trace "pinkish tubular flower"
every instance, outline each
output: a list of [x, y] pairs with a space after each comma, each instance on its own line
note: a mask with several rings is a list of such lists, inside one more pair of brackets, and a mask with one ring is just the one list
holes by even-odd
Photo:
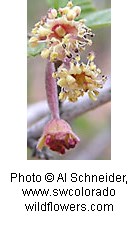
[[75, 146], [80, 140], [73, 132], [69, 124], [65, 121], [61, 119], [51, 119], [53, 120], [49, 121], [45, 127], [42, 135], [38, 142], [37, 147], [37, 149], [41, 151], [42, 148], [46, 146], [47, 147], [48, 147], [53, 151], [57, 152], [61, 154], [65, 154], [65, 150], [67, 149], [74, 148]]
[[79, 142], [79, 138], [73, 133], [71, 128], [69, 124], [60, 118], [59, 115], [58, 101], [57, 90], [56, 81], [52, 76], [53, 71], [54, 73], [54, 64], [50, 62], [47, 59], [46, 77], [46, 81], [45, 79], [46, 85], [46, 91], [47, 99], [50, 109], [52, 118], [44, 128], [43, 134], [42, 135], [38, 142], [37, 147], [38, 150], [41, 151], [41, 149], [45, 146], [49, 147], [51, 150], [57, 152], [61, 154], [64, 154], [66, 149], [74, 148], [77, 143]]

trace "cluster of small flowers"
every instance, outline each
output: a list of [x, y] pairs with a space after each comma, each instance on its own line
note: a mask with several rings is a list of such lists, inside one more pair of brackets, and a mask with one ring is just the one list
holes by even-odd
[[77, 101], [79, 97], [84, 95], [85, 92], [87, 92], [89, 97], [93, 100], [96, 100], [99, 93], [97, 89], [99, 88], [103, 88], [103, 85], [106, 80], [105, 76], [101, 75], [101, 71], [94, 63], [94, 59], [95, 57], [93, 52], [89, 53], [87, 63], [80, 62], [80, 52], [84, 50], [87, 45], [92, 45], [92, 41], [91, 39], [94, 35], [91, 30], [85, 25], [85, 21], [83, 20], [76, 21], [75, 19], [79, 16], [81, 12], [81, 8], [78, 6], [74, 6], [70, 0], [66, 7], [57, 9], [49, 9], [47, 16], [43, 17], [35, 26], [32, 31], [33, 37], [31, 37], [29, 41], [31, 46], [34, 47], [38, 45], [43, 42], [47, 46], [42, 50], [41, 55], [44, 58], [48, 58], [52, 62], [61, 61], [61, 65], [55, 73], [53, 73], [53, 77], [57, 79], [57, 84], [61, 87], [61, 91], [58, 98], [62, 101], [66, 99], [73, 102]]
[[57, 72], [55, 72], [51, 75], [55, 78], [59, 78], [57, 84], [61, 87], [61, 91], [59, 95], [59, 99], [63, 101], [64, 100], [68, 97], [68, 100], [74, 102], [78, 100], [78, 97], [83, 96], [85, 92], [88, 92], [89, 97], [93, 100], [95, 101], [96, 100], [99, 93], [96, 88], [102, 88], [106, 78], [105, 76], [100, 77], [100, 73], [101, 73], [100, 69], [96, 68], [96, 66], [94, 63], [94, 55], [95, 54], [91, 53], [88, 56], [88, 61], [86, 65], [82, 62], [80, 62], [80, 56], [78, 55], [73, 59], [70, 61], [69, 66], [65, 65], [64, 63], [58, 68]]
[[43, 17], [35, 26], [32, 30], [33, 37], [31, 37], [30, 42], [29, 40], [31, 46], [34, 47], [38, 45], [40, 43], [44, 43], [47, 45], [46, 46], [41, 53], [42, 58], [49, 58], [51, 62], [53, 62], [59, 60], [63, 61], [66, 57], [69, 58], [73, 58], [71, 57], [75, 55], [75, 53], [85, 50], [85, 46], [90, 44], [91, 46], [92, 42], [89, 38], [89, 36], [93, 36], [92, 32], [90, 31], [92, 30], [87, 27], [86, 27], [83, 20], [75, 21], [74, 19], [79, 16], [81, 12], [81, 8], [78, 6], [73, 7], [71, 0], [70, 2], [68, 2], [67, 6], [63, 8], [59, 8], [58, 11], [55, 9], [49, 9], [47, 16]]

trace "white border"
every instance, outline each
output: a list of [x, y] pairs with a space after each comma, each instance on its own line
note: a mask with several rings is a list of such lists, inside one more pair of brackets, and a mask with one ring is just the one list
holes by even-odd
[[[112, 161], [69, 161], [26, 161], [26, 103], [27, 96], [26, 49], [26, 1], [20, 1], [14, 0], [12, 1], [2, 1], [1, 10], [1, 50], [1, 87], [0, 91], [1, 105], [0, 129], [1, 145], [1, 211], [1, 221], [3, 225], [7, 225], [11, 224], [18, 225], [37, 225], [50, 223], [52, 225], [58, 224], [62, 225], [69, 224], [76, 224], [83, 225], [87, 223], [101, 225], [124, 225], [128, 223], [133, 225], [137, 223], [138, 210], [137, 206], [138, 192], [137, 188], [138, 176], [138, 117], [139, 113], [138, 106], [138, 52], [138, 21], [138, 10], [137, 1], [127, 2], [129, 1], [113, 1], [112, 12]], [[118, 208], [114, 214], [82, 213], [75, 213], [61, 214], [56, 213], [50, 214], [27, 214], [24, 210], [23, 204], [24, 200], [20, 192], [21, 185], [17, 184], [12, 185], [10, 182], [10, 173], [14, 171], [25, 173], [35, 172], [41, 174], [48, 171], [55, 173], [58, 171], [65, 171], [70, 172], [75, 171], [79, 173], [88, 172], [98, 173], [114, 171], [123, 174], [127, 174], [128, 179], [128, 183], [127, 187], [123, 186], [119, 187], [117, 198], [114, 203]]]

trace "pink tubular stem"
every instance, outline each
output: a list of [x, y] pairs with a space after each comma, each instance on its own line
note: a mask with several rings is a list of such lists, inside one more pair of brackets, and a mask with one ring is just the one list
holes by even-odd
[[45, 83], [46, 93], [48, 103], [51, 113], [53, 119], [58, 119], [60, 118], [59, 113], [58, 96], [57, 89], [56, 78], [55, 80], [52, 76], [52, 73], [55, 71], [54, 64], [47, 60], [46, 63], [45, 79]]

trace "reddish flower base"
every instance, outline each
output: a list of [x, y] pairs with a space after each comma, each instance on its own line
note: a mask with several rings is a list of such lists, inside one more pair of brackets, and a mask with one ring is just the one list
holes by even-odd
[[71, 128], [67, 122], [61, 119], [52, 119], [54, 120], [49, 121], [47, 125], [45, 126], [44, 131], [41, 137], [38, 142], [37, 147], [38, 150], [40, 150], [45, 146], [49, 147], [51, 150], [57, 152], [61, 154], [65, 154], [66, 149], [74, 148], [79, 141], [80, 141], [78, 137], [72, 132]]

